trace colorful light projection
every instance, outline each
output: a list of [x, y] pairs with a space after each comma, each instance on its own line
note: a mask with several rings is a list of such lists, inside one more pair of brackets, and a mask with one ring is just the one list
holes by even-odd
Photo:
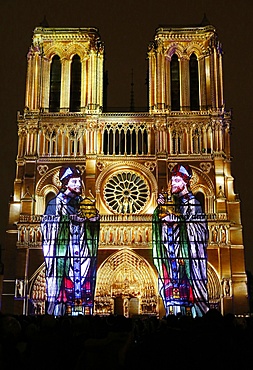
[[201, 316], [209, 310], [207, 283], [207, 255], [206, 251], [208, 239], [208, 231], [206, 217], [202, 210], [201, 204], [195, 197], [190, 189], [190, 180], [192, 176], [192, 171], [190, 166], [177, 164], [173, 169], [168, 192], [160, 193], [157, 201], [158, 205], [153, 214], [152, 233], [152, 240], [153, 260], [158, 272], [158, 282], [159, 292], [162, 298], [166, 312], [166, 315], [175, 314], [189, 315], [194, 317]]
[[99, 214], [96, 208], [94, 199], [86, 198], [82, 198], [81, 194], [84, 188], [81, 177], [81, 172], [75, 167], [64, 167], [60, 170], [59, 177], [62, 185], [60, 191], [53, 199], [48, 202], [41, 224], [43, 239], [42, 243], [46, 270], [46, 313], [58, 316], [64, 315], [93, 314], [95, 284], [96, 282], [96, 272], [97, 252], [99, 240], [100, 219]]

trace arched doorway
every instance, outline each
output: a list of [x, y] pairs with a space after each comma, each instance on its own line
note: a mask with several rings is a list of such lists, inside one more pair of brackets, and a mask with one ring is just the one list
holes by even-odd
[[218, 310], [222, 311], [221, 302], [221, 285], [220, 280], [217, 273], [213, 267], [210, 263], [208, 263], [207, 268], [207, 272], [208, 284], [207, 284], [209, 300], [210, 308], [214, 308]]
[[109, 256], [100, 267], [97, 273], [97, 282], [95, 296], [95, 305], [94, 312], [99, 315], [118, 314], [122, 314], [127, 317], [146, 314], [151, 315], [158, 315], [158, 301], [157, 278], [152, 268], [144, 258], [138, 255], [130, 249], [123, 249]]

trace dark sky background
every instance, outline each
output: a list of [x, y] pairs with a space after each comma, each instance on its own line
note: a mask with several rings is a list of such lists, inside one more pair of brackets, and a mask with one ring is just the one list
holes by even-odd
[[26, 57], [32, 38], [34, 28], [39, 26], [45, 15], [50, 27], [97, 27], [105, 46], [106, 59], [105, 66], [109, 76], [108, 97], [108, 106], [117, 107], [126, 107], [130, 105], [131, 73], [133, 68], [135, 107], [146, 107], [146, 87], [145, 82], [147, 65], [146, 56], [148, 43], [153, 40], [155, 29], [161, 25], [199, 25], [205, 13], [209, 21], [216, 29], [223, 48], [224, 97], [227, 111], [232, 109], [233, 114], [231, 144], [232, 160], [232, 175], [234, 179], [235, 192], [240, 196], [246, 263], [246, 269], [253, 273], [253, 197], [251, 197], [253, 166], [253, 142], [252, 91], [253, 79], [252, 16], [253, 4], [252, 0], [214, 0], [210, 1], [198, 0], [92, 0], [43, 0], [39, 2], [32, 0], [0, 0], [0, 43], [1, 47], [0, 68], [0, 172], [0, 243], [4, 249], [4, 236], [7, 222], [9, 197], [13, 190], [13, 183], [15, 178], [17, 146], [17, 111], [23, 111], [25, 98]]

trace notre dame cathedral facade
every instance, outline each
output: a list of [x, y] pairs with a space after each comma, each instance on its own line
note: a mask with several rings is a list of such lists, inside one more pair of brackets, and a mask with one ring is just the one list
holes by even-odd
[[208, 220], [208, 289], [211, 307], [218, 308], [223, 315], [230, 312], [238, 315], [248, 313], [247, 283], [239, 197], [234, 191], [234, 179], [231, 173], [230, 139], [231, 113], [225, 110], [223, 92], [222, 49], [215, 28], [210, 24], [191, 27], [161, 27], [156, 29], [153, 41], [148, 47], [147, 53], [149, 66], [148, 90], [149, 96], [148, 107], [145, 112], [109, 112], [103, 107], [104, 97], [104, 46], [97, 28], [59, 28], [35, 27], [31, 46], [27, 55], [27, 73], [24, 111], [18, 113], [18, 144], [13, 195], [9, 205], [9, 218], [4, 257], [5, 271], [2, 286], [1, 311], [17, 314], [45, 314], [45, 268], [42, 250], [41, 220], [47, 201], [59, 191], [59, 170], [63, 165], [76, 166], [82, 173], [86, 196], [94, 198], [101, 217], [94, 313], [104, 315], [112, 313], [123, 314], [128, 317], [134, 315], [165, 315], [157, 287], [157, 273], [152, 261], [152, 215], [156, 206], [158, 193], [167, 188], [169, 172], [179, 162], [191, 166], [193, 173], [191, 184], [192, 191], [201, 202]]

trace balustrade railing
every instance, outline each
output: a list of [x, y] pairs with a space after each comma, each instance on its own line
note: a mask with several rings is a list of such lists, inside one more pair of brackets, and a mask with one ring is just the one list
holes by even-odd
[[[100, 224], [100, 243], [101, 247], [104, 245], [136, 245], [146, 247], [148, 247], [152, 241], [152, 214], [143, 214], [139, 215], [131, 214], [109, 214], [105, 215], [101, 215]], [[17, 232], [18, 236], [17, 245], [18, 248], [41, 248], [42, 242], [42, 236], [40, 224], [42, 220], [43, 215], [21, 215], [19, 223], [17, 225]], [[227, 218], [227, 213], [213, 213], [211, 214], [207, 214], [207, 219], [210, 233], [210, 243], [221, 241], [226, 242], [228, 241], [228, 231], [230, 222]]]

